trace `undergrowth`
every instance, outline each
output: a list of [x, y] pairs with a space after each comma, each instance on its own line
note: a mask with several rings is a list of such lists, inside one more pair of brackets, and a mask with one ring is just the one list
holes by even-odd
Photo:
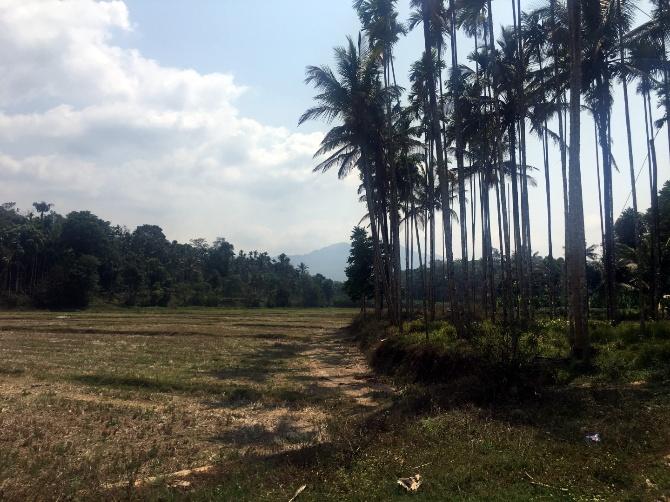
[[[488, 321], [472, 323], [469, 327], [467, 338], [459, 337], [455, 328], [448, 320], [438, 320], [426, 324], [422, 318], [404, 322], [401, 330], [383, 321], [359, 318], [352, 325], [351, 329], [375, 370], [392, 378], [398, 383], [411, 383], [448, 385], [451, 397], [462, 395], [473, 401], [490, 401], [502, 398], [532, 396], [548, 385], [565, 384], [586, 379], [604, 382], [662, 381], [670, 378], [670, 322], [648, 323], [643, 330], [637, 323], [627, 322], [614, 326], [602, 321], [591, 321], [590, 326], [593, 358], [588, 365], [575, 363], [570, 357], [567, 322], [561, 319], [540, 319], [526, 326], [506, 326]], [[516, 354], [512, 349], [514, 335], [519, 340]]]

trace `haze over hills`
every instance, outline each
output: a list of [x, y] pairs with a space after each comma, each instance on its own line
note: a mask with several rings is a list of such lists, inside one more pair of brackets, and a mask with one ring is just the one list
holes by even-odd
[[349, 242], [342, 242], [333, 244], [306, 254], [289, 256], [291, 263], [295, 266], [299, 265], [301, 262], [308, 266], [310, 273], [314, 275], [319, 273], [328, 278], [338, 281], [342, 281], [346, 280], [345, 272], [350, 246]]
[[[328, 278], [338, 281], [342, 281], [346, 280], [345, 270], [350, 248], [350, 243], [346, 242], [340, 242], [325, 247], [306, 254], [298, 255], [289, 255], [291, 262], [294, 266], [298, 266], [301, 262], [308, 266], [309, 270], [312, 275], [321, 274]], [[403, 271], [405, 268], [405, 248], [401, 246], [401, 264]], [[442, 260], [441, 255], [436, 255], [436, 260]], [[418, 260], [414, 265], [418, 268]]]

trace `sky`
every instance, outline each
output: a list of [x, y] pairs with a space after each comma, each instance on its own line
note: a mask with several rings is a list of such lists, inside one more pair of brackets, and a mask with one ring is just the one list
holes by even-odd
[[[366, 210], [357, 200], [357, 176], [338, 181], [336, 173], [314, 174], [312, 156], [329, 124], [314, 122], [297, 127], [298, 116], [311, 105], [314, 91], [303, 83], [306, 65], [332, 63], [332, 47], [343, 44], [347, 35], [357, 36], [359, 25], [349, 0], [115, 0], [0, 0], [0, 201], [15, 201], [23, 211], [39, 200], [51, 202], [59, 213], [86, 209], [115, 224], [131, 228], [146, 223], [161, 225], [167, 237], [184, 242], [202, 236], [210, 241], [223, 236], [239, 249], [298, 254], [346, 240]], [[600, 240], [592, 122], [585, 114], [582, 135], [582, 158], [587, 238], [592, 244]], [[622, 211], [630, 190], [624, 125], [618, 103], [613, 113], [614, 153], [621, 173], [615, 173], [615, 217]], [[638, 185], [640, 207], [649, 205], [641, 99], [631, 93], [636, 169], [643, 168]], [[536, 172], [538, 187], [530, 191], [533, 249], [546, 254], [547, 230], [543, 173]], [[562, 198], [558, 150], [550, 152], [555, 255], [562, 254]], [[419, 29], [401, 41], [396, 50], [396, 71], [403, 86], [410, 64], [420, 57], [423, 43]], [[660, 182], [669, 179], [667, 135], [663, 129], [657, 139]], [[493, 1], [496, 25], [511, 24], [511, 13], [507, 2]], [[541, 168], [540, 145], [529, 142], [529, 163]], [[473, 42], [464, 40], [459, 48], [462, 62], [473, 48]], [[399, 0], [401, 18], [407, 19], [410, 0]], [[522, 2], [523, 9], [532, 8], [538, 2]]]

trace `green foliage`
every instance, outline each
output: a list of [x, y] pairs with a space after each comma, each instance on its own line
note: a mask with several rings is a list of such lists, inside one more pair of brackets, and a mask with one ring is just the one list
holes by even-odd
[[603, 322], [594, 322], [591, 327], [592, 339], [596, 345], [597, 351], [594, 363], [602, 379], [610, 381], [626, 381], [666, 379], [670, 377], [670, 322], [664, 322], [648, 323], [642, 331], [637, 323], [624, 323], [615, 327]]
[[351, 237], [351, 247], [348, 259], [348, 265], [345, 270], [347, 278], [344, 284], [344, 288], [346, 292], [353, 301], [363, 305], [366, 301], [373, 293], [374, 287], [373, 278], [374, 256], [372, 239], [367, 234], [364, 228], [360, 227], [355, 227], [352, 232]]
[[[363, 348], [368, 352], [372, 367], [402, 381], [447, 385], [446, 392], [476, 400], [488, 400], [515, 395], [530, 395], [544, 385], [585, 379], [585, 369], [592, 379], [611, 382], [659, 381], [670, 378], [670, 322], [648, 323], [642, 332], [637, 322], [626, 322], [616, 326], [600, 321], [591, 321], [590, 330], [594, 353], [590, 366], [586, 367], [573, 364], [568, 336], [568, 325], [564, 319], [542, 318], [528, 326], [506, 326], [488, 321], [473, 324], [467, 338], [459, 338], [452, 324], [445, 321], [433, 321], [426, 326], [423, 319], [405, 322], [402, 332], [377, 321], [357, 321], [353, 327]], [[515, 331], [519, 341], [516, 355], [512, 349], [513, 335]]]
[[7, 307], [30, 306], [49, 308], [84, 308], [94, 301], [132, 306], [217, 306], [278, 307], [301, 306], [316, 307], [348, 303], [340, 285], [321, 275], [311, 276], [305, 266], [295, 268], [285, 254], [273, 259], [266, 253], [240, 251], [236, 254], [233, 245], [220, 237], [211, 246], [203, 239], [195, 239], [189, 244], [168, 241], [160, 227], [153, 225], [141, 225], [131, 232], [124, 228], [112, 226], [88, 211], [73, 212], [63, 217], [52, 211], [50, 203], [39, 202], [34, 205], [41, 218], [20, 214], [12, 203], [0, 207], [0, 302]]

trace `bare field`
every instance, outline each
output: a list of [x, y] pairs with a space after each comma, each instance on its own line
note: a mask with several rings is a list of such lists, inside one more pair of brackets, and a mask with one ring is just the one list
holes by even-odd
[[129, 488], [147, 478], [210, 465], [242, 456], [272, 454], [313, 445], [326, 440], [326, 425], [332, 414], [353, 414], [375, 408], [391, 390], [372, 379], [361, 355], [343, 337], [342, 328], [349, 323], [355, 312], [344, 310], [239, 310], [187, 309], [138, 311], [57, 313], [49, 312], [0, 312], [0, 498], [11, 500], [104, 497], [110, 486]]

